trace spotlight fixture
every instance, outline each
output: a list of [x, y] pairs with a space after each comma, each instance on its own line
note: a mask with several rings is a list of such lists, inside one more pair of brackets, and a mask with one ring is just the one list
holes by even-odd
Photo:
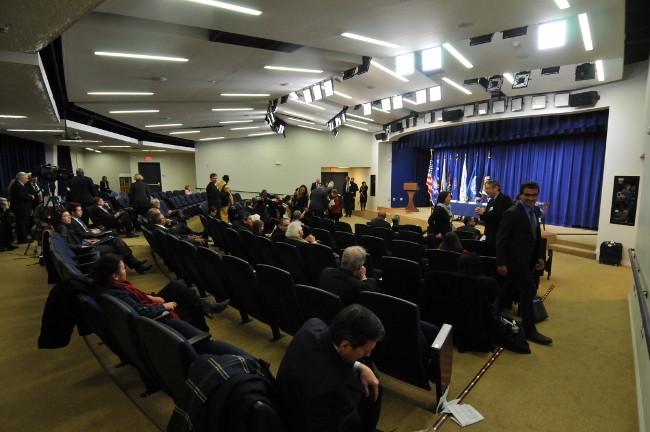
[[403, 107], [402, 96], [403, 95], [395, 95], [397, 96], [393, 96], [392, 101], [394, 110], [395, 109], [399, 109]]
[[325, 80], [323, 84], [324, 89], [325, 97], [328, 97], [333, 96], [334, 93], [333, 88], [333, 83], [331, 79], [327, 80]]
[[493, 113], [504, 113], [505, 111], [506, 105], [506, 101], [502, 99], [500, 100], [495, 100], [492, 105]]
[[470, 105], [466, 105], [464, 108], [464, 117], [469, 117], [474, 116], [475, 106], [476, 105], [472, 104]]
[[347, 80], [355, 76], [357, 71], [357, 67], [354, 67], [343, 72], [343, 80]]
[[363, 105], [363, 109], [364, 115], [370, 115], [371, 113], [371, 103], [365, 103], [361, 105]]
[[390, 111], [391, 109], [391, 105], [390, 98], [386, 98], [381, 100], [381, 105], [383, 110], [386, 111]]
[[426, 90], [419, 90], [415, 92], [416, 99], [416, 103], [419, 104], [426, 103]]
[[556, 93], [554, 99], [554, 107], [565, 107], [569, 106], [569, 93]]
[[527, 35], [527, 26], [522, 26], [524, 27], [513, 28], [515, 29], [506, 30], [502, 32], [502, 38], [505, 39], [523, 36]]
[[318, 100], [322, 99], [322, 94], [320, 84], [316, 84], [312, 86], [313, 96], [314, 96], [314, 100]]
[[307, 88], [303, 89], [303, 96], [306, 104], [307, 103], [311, 103], [313, 99], [312, 98], [311, 92], [310, 88]]
[[595, 65], [591, 63], [585, 63], [580, 65], [576, 66], [575, 77], [575, 81], [578, 81], [594, 79], [596, 75]]
[[488, 102], [483, 102], [478, 104], [478, 114], [481, 115], [486, 115], [488, 112]]
[[408, 75], [414, 72], [414, 53], [407, 53], [409, 54], [400, 55], [395, 58], [396, 64], [396, 73], [399, 75]]
[[519, 98], [515, 98], [511, 99], [511, 111], [514, 112], [521, 111], [523, 108], [523, 99], [524, 98], [520, 97]]
[[560, 47], [565, 45], [566, 35], [566, 20], [561, 20], [542, 24], [539, 25], [538, 34], [538, 49], [542, 50], [545, 49]]
[[560, 70], [560, 66], [553, 66], [555, 67], [551, 67], [543, 68], [541, 70], [541, 75], [545, 75], [558, 74]]
[[366, 56], [362, 56], [362, 63], [361, 65], [357, 67], [357, 70], [356, 75], [360, 75], [365, 73], [369, 70], [371, 63], [372, 57]]
[[490, 77], [488, 81], [488, 85], [486, 90], [489, 92], [500, 92], [503, 82], [504, 79], [502, 75], [497, 75]]
[[421, 51], [421, 70], [424, 72], [428, 71], [441, 69], [442, 65], [442, 53], [440, 46], [428, 49]]
[[540, 109], [544, 109], [546, 106], [546, 95], [541, 95], [539, 96], [533, 96], [532, 101], [532, 109], [535, 110]]
[[291, 92], [290, 94], [289, 92], [289, 96], [292, 100], [296, 100], [300, 98], [299, 97], [297, 93], [295, 92]]
[[514, 77], [514, 82], [512, 86], [513, 89], [523, 88], [527, 87], [530, 79], [530, 71], [523, 71], [516, 73]]
[[280, 103], [283, 104], [287, 103], [288, 101], [289, 95], [285, 95], [280, 98]]
[[437, 86], [431, 87], [429, 90], [429, 97], [430, 101], [437, 101], [441, 100], [441, 86]]
[[339, 133], [337, 129], [333, 129], [331, 132], [335, 139], [336, 137], [337, 139], [338, 133]]
[[492, 34], [488, 34], [476, 37], [470, 38], [470, 46], [480, 45], [481, 44], [489, 43], [493, 40], [494, 33], [490, 33]]

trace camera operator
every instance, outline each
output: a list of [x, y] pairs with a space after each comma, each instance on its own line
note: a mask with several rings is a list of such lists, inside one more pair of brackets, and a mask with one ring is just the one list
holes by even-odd
[[17, 244], [27, 244], [27, 234], [31, 224], [30, 218], [33, 212], [32, 205], [34, 198], [25, 188], [25, 184], [28, 180], [28, 174], [24, 172], [19, 172], [16, 176], [10, 187], [10, 210], [15, 216], [15, 224], [17, 240]]

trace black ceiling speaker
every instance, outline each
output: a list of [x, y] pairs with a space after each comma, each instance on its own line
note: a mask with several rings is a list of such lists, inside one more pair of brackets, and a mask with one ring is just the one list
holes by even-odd
[[442, 118], [443, 122], [452, 121], [456, 121], [462, 118], [463, 116], [463, 110], [461, 109], [457, 109], [455, 110], [443, 111], [442, 116]]
[[363, 56], [362, 59], [362, 65], [358, 66], [356, 74], [359, 75], [366, 73], [369, 70], [370, 66], [370, 62], [373, 58], [368, 56]]
[[383, 141], [385, 141], [387, 137], [385, 132], [381, 132], [376, 134], [375, 135], [376, 140]]
[[391, 132], [400, 132], [404, 130], [404, 127], [401, 121], [396, 121], [396, 122], [392, 124]]
[[351, 78], [354, 77], [357, 71], [357, 67], [353, 68], [352, 68], [343, 72], [343, 80], [346, 80]]
[[590, 91], [581, 93], [573, 94], [569, 94], [569, 107], [575, 107], [593, 105], [597, 102], [600, 98], [597, 91]]
[[476, 37], [470, 38], [470, 46], [480, 45], [481, 44], [489, 43], [493, 40], [494, 33], [490, 33], [492, 34], [488, 34]]
[[585, 63], [580, 65], [576, 66], [575, 77], [575, 81], [589, 80], [595, 78], [596, 71], [595, 64], [591, 63]]
[[522, 26], [524, 27], [520, 27], [503, 31], [502, 34], [502, 38], [505, 39], [523, 36], [528, 34], [527, 33], [527, 26]]

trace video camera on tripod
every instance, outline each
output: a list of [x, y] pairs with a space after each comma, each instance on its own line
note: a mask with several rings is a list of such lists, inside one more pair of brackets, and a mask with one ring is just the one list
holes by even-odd
[[55, 182], [58, 180], [68, 180], [73, 178], [74, 174], [71, 168], [56, 166], [48, 164], [32, 167], [32, 176], [37, 177], [48, 184], [50, 188], [50, 192], [53, 196], [56, 188]]

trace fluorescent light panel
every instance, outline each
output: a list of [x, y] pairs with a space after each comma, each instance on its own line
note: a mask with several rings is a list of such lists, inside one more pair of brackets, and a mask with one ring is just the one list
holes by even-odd
[[64, 132], [64, 130], [38, 130], [18, 129], [7, 129], [7, 131], [14, 132], [36, 132], [51, 133], [55, 133]]
[[211, 138], [204, 138], [198, 140], [200, 141], [205, 141], [218, 140], [226, 138], [224, 137], [215, 137]]
[[311, 120], [314, 120], [314, 118], [303, 115], [304, 114], [295, 113], [291, 111], [284, 110], [281, 112], [291, 115], [299, 116], [299, 117]]
[[359, 130], [368, 131], [368, 129], [367, 128], [363, 128], [355, 126], [349, 124], [345, 124], [343, 125], [351, 128], [354, 128]]
[[315, 128], [307, 126], [301, 125], [296, 125], [296, 126], [309, 129], [319, 131], [324, 131], [321, 129]]
[[404, 82], [408, 82], [409, 80], [401, 76], [389, 69], [381, 65], [373, 60], [371, 60], [371, 64], [381, 70], [387, 73]]
[[314, 94], [314, 100], [318, 100], [322, 99], [322, 93], [321, 89], [320, 84], [316, 84], [312, 86], [313, 96]]
[[341, 34], [342, 36], [358, 40], [365, 42], [383, 46], [391, 48], [397, 48], [400, 46], [398, 45], [387, 42], [371, 38], [346, 32]]
[[441, 69], [442, 65], [442, 54], [441, 47], [436, 47], [421, 51], [422, 63], [422, 70], [425, 71]]
[[402, 95], [395, 95], [397, 96], [393, 96], [392, 101], [394, 110], [395, 109], [399, 109], [403, 107], [402, 99]]
[[566, 20], [560, 20], [539, 25], [538, 34], [538, 48], [540, 50], [564, 46], [566, 35]]
[[388, 115], [389, 111], [375, 107], [373, 105], [372, 109], [375, 110], [386, 113], [387, 113]]
[[316, 105], [308, 104], [305, 102], [298, 100], [293, 100], [293, 102], [295, 102], [303, 104], [308, 105], [313, 108], [316, 108], [321, 110], [325, 110], [325, 108], [321, 107]]
[[315, 123], [310, 121], [300, 119], [296, 118], [291, 118], [291, 120], [305, 123], [315, 125]]
[[142, 113], [157, 113], [160, 111], [158, 110], [123, 110], [121, 111], [109, 111], [109, 113], [114, 114], [123, 114]]
[[441, 100], [441, 86], [434, 86], [429, 89], [429, 100], [432, 101], [437, 101]]
[[414, 53], [407, 53], [409, 54], [400, 55], [395, 58], [396, 64], [396, 73], [399, 75], [406, 75], [414, 73]]
[[267, 97], [271, 95], [269, 94], [258, 94], [238, 93], [222, 93], [221, 96], [228, 97]]
[[334, 91], [334, 95], [335, 94], [339, 96], [343, 97], [347, 99], [351, 99], [353, 97], [346, 94], [336, 91]]
[[381, 100], [382, 109], [385, 111], [390, 111], [391, 109], [391, 103], [390, 98], [385, 98]]
[[95, 55], [116, 57], [131, 58], [141, 59], [154, 60], [170, 61], [179, 62], [186, 62], [189, 60], [186, 58], [169, 57], [163, 56], [159, 56], [140, 54], [119, 53], [115, 52], [104, 52], [98, 51], [94, 53]]
[[585, 47], [587, 51], [593, 50], [593, 45], [587, 16], [586, 12], [578, 15], [581, 30]]
[[228, 124], [245, 123], [249, 123], [254, 121], [252, 120], [240, 120], [238, 121], [223, 121], [218, 123], [221, 124]]
[[[363, 106], [364, 115], [370, 115], [371, 113], [371, 104], [369, 103], [364, 103]], [[352, 114], [349, 115], [352, 116]]]
[[473, 94], [470, 91], [456, 83], [449, 79], [445, 77], [444, 77], [441, 79], [459, 90], [469, 95], [469, 94]]
[[150, 128], [167, 127], [175, 127], [182, 126], [182, 124], [162, 124], [158, 125], [145, 125], [146, 128]]
[[276, 70], [285, 71], [299, 72], [308, 73], [321, 73], [324, 71], [320, 70], [316, 70], [299, 68], [284, 67], [276, 66], [264, 66], [264, 69]]
[[264, 133], [250, 134], [247, 136], [258, 136], [271, 135], [275, 135], [275, 132], [266, 132]]
[[259, 15], [263, 12], [256, 10], [252, 9], [234, 5], [222, 2], [210, 0], [188, 0], [190, 1], [215, 7], [234, 11], [247, 14], [254, 15]]
[[103, 142], [100, 140], [92, 140], [74, 139], [62, 139], [58, 141], [61, 142], [76, 142], [81, 143], [79, 142], [90, 143], [96, 143]]
[[419, 105], [418, 103], [409, 99], [405, 98], [401, 99], [405, 102], [406, 102], [410, 103], [408, 104]]
[[333, 87], [333, 83], [331, 79], [329, 80], [324, 81], [323, 85], [325, 96], [325, 97], [329, 97], [333, 95], [334, 93]]
[[358, 123], [366, 125], [369, 123], [361, 121], [352, 119], [347, 119], [347, 121], [351, 122]]
[[595, 62], [597, 75], [599, 81], [601, 81], [601, 82], [605, 80], [604, 69], [603, 61], [602, 60], [598, 60]]
[[426, 90], [422, 89], [424, 90], [420, 90], [416, 91], [416, 103], [419, 104], [426, 103]]
[[442, 46], [467, 68], [471, 68], [474, 66], [463, 56], [454, 48], [450, 45], [450, 44], [446, 43]]
[[0, 115], [0, 118], [19, 119], [22, 118], [27, 118], [26, 116], [10, 115]]
[[254, 126], [256, 127], [246, 127], [234, 128], [229, 129], [231, 130], [241, 130], [256, 129], [260, 127], [258, 126]]
[[352, 114], [348, 112], [346, 115], [348, 117], [352, 117], [360, 119], [365, 120], [372, 122], [374, 121], [373, 119], [356, 115]]
[[512, 85], [514, 82], [514, 77], [509, 73], [504, 73], [503, 75], [506, 80], [508, 80]]
[[559, 9], [565, 9], [570, 7], [570, 5], [567, 0], [555, 0], [555, 2], [557, 5]]
[[195, 133], [199, 133], [201, 132], [197, 130], [195, 131], [182, 131], [170, 132], [169, 134], [173, 135], [180, 134], [188, 134]]
[[303, 90], [303, 96], [305, 103], [309, 104], [313, 101], [311, 92], [310, 88], [307, 88]]
[[102, 148], [131, 148], [131, 146], [125, 145], [103, 145], [98, 147]]
[[249, 111], [254, 109], [252, 108], [219, 108], [215, 109], [213, 109], [211, 110], [217, 112], [236, 111]]
[[107, 95], [111, 96], [120, 95], [130, 96], [131, 95], [152, 95], [155, 93], [149, 92], [89, 92], [86, 94], [91, 95]]

